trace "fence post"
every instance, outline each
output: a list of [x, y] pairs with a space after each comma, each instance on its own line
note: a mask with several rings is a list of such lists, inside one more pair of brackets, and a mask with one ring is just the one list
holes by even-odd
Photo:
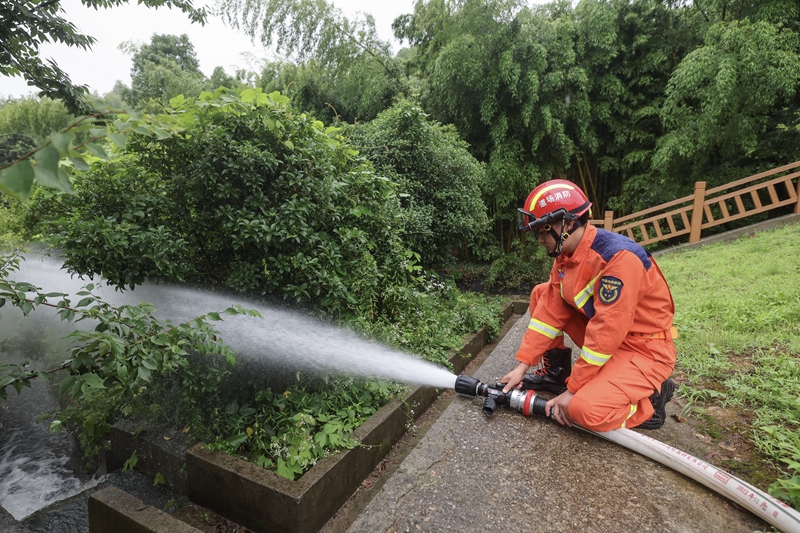
[[796, 189], [797, 199], [797, 201], [794, 208], [794, 214], [800, 214], [800, 178], [798, 178], [798, 181]]
[[699, 241], [700, 239], [703, 216], [703, 209], [705, 194], [706, 182], [696, 182], [694, 189], [693, 208], [691, 222], [691, 228], [690, 232], [689, 243], [694, 243]]
[[604, 224], [603, 229], [607, 230], [608, 231], [612, 231], [613, 229], [613, 211], [605, 211]]

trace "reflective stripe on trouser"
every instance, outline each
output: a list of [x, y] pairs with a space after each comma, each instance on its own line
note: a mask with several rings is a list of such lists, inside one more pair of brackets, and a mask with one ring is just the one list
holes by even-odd
[[[649, 398], [653, 393], [672, 372], [672, 365], [635, 351], [624, 343], [593, 378], [576, 393], [569, 405], [568, 412], [571, 419], [586, 429], [597, 431], [607, 431], [624, 427], [633, 428], [650, 419], [654, 412]], [[652, 343], [672, 343], [672, 340], [648, 340], [648, 351], [658, 351], [661, 347]], [[667, 351], [669, 347], [662, 348]]]
[[[633, 404], [631, 404], [630, 409], [630, 414], [628, 415], [628, 419], [630, 419], [637, 411], [637, 406]], [[628, 427], [627, 426], [627, 418], [626, 421], [622, 423], [622, 428]]]

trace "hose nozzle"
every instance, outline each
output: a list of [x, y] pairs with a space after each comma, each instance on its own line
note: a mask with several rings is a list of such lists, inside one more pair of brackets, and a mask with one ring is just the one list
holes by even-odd
[[507, 405], [511, 408], [522, 413], [526, 416], [536, 415], [545, 416], [546, 399], [536, 396], [535, 391], [528, 389], [511, 390], [507, 394], [503, 392], [504, 384], [487, 385], [474, 378], [462, 374], [457, 377], [455, 384], [455, 392], [473, 397], [480, 396], [486, 397], [483, 408], [484, 414], [492, 415], [498, 405]]

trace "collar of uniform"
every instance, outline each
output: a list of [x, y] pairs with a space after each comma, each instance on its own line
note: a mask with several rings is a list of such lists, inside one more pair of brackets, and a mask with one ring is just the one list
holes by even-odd
[[580, 242], [574, 253], [569, 257], [565, 256], [563, 253], [559, 255], [557, 262], [564, 266], [572, 266], [581, 263], [587, 255], [597, 233], [597, 229], [591, 224], [587, 223]]

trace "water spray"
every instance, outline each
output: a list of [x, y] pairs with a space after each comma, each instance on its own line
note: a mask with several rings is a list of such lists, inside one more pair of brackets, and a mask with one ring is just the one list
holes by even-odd
[[[800, 533], [800, 513], [783, 502], [738, 478], [680, 450], [657, 440], [637, 432], [623, 428], [606, 432], [597, 432], [583, 428], [573, 422], [573, 427], [620, 445], [669, 467], [691, 478], [745, 508], [753, 514], [771, 524], [785, 533]], [[551, 417], [546, 411], [547, 400], [541, 397], [533, 390], [523, 388], [512, 390], [507, 393], [503, 392], [504, 384], [487, 385], [474, 378], [462, 374], [457, 376], [454, 389], [458, 393], [473, 397], [484, 397], [483, 412], [487, 415], [492, 415], [498, 406], [505, 405], [527, 417], [534, 415]]]

